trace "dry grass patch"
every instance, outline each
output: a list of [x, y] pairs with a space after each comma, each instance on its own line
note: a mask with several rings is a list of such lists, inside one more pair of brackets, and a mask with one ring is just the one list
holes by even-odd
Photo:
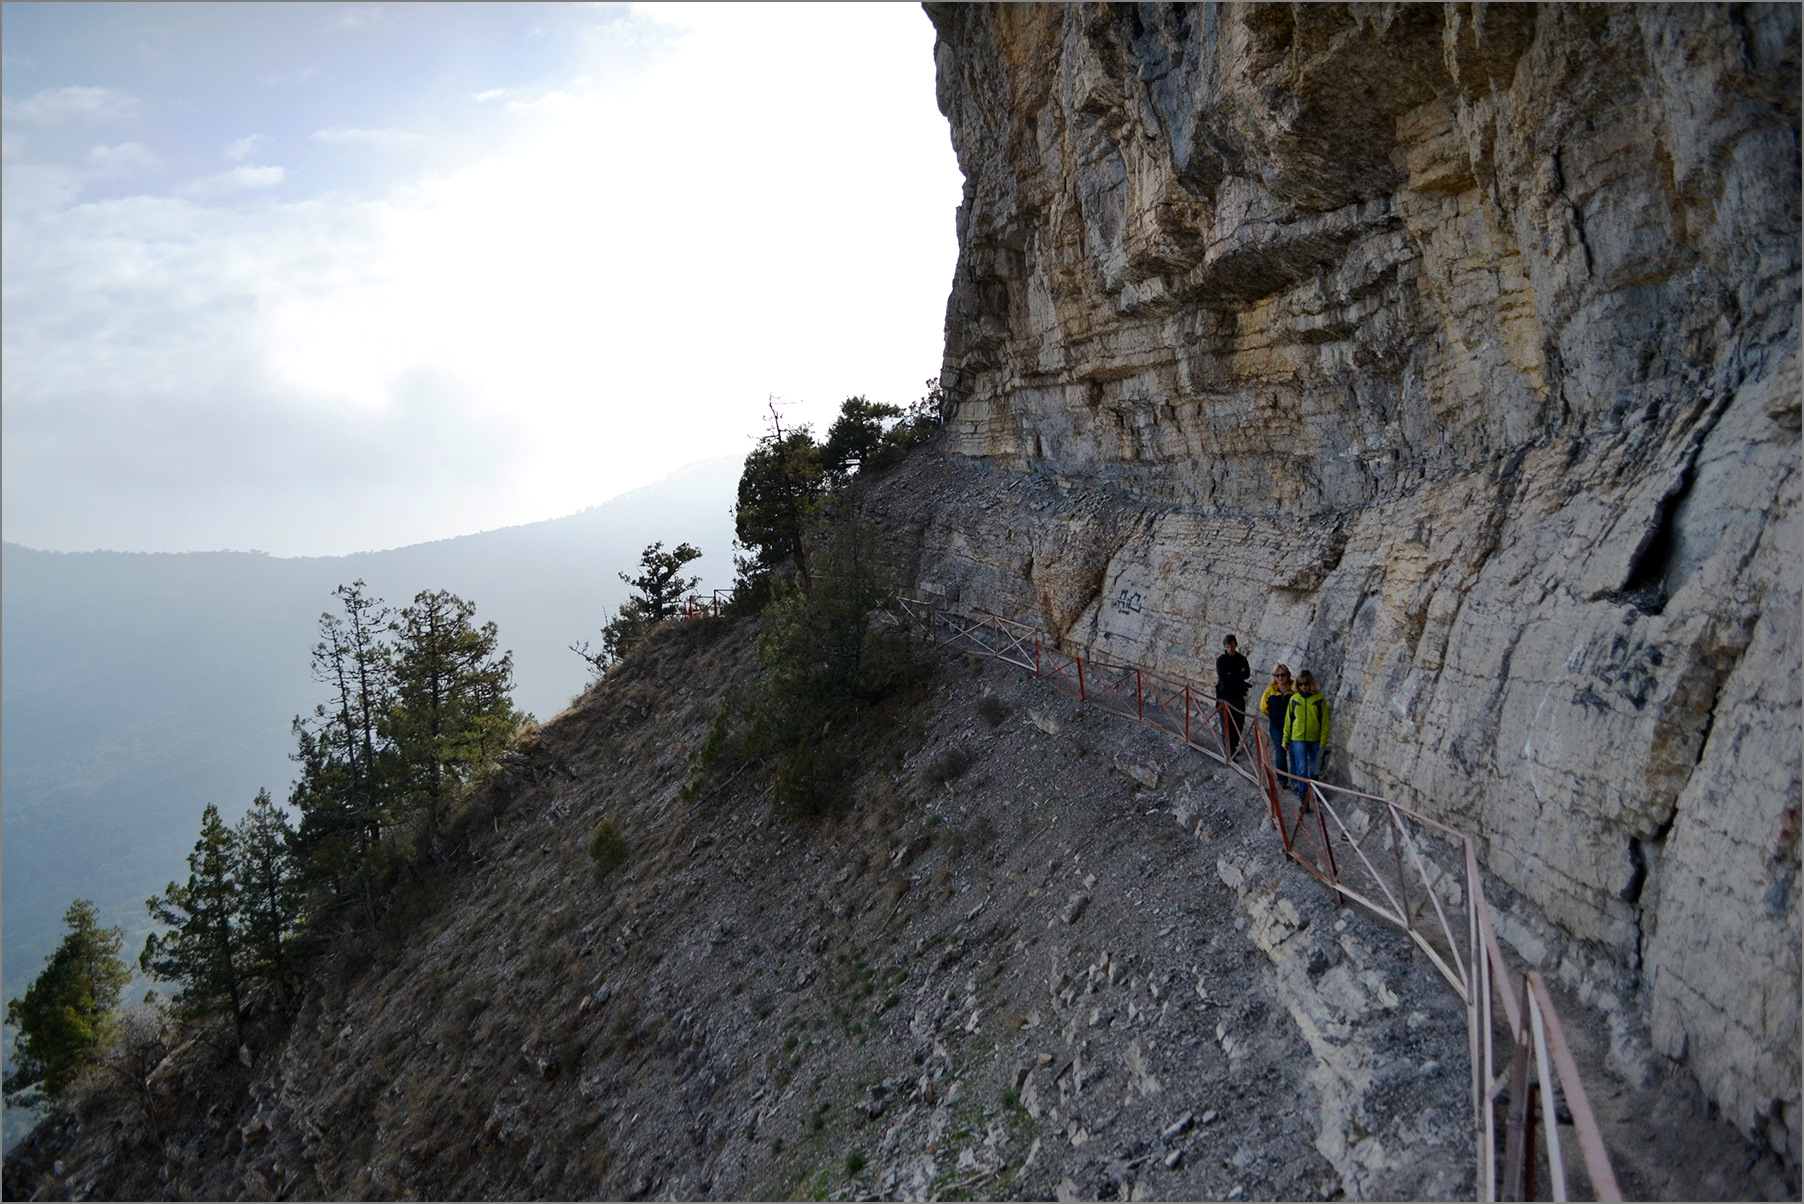
[[973, 761], [972, 755], [963, 747], [953, 746], [940, 751], [921, 768], [918, 775], [923, 784], [929, 786], [940, 786], [955, 780], [967, 770]]

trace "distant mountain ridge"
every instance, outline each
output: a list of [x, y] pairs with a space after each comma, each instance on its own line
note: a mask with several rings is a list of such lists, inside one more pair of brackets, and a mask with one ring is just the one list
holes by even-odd
[[514, 651], [518, 706], [547, 719], [583, 687], [588, 669], [567, 645], [592, 638], [627, 590], [615, 574], [632, 567], [646, 543], [690, 541], [706, 553], [694, 566], [709, 587], [729, 584], [737, 457], [694, 463], [666, 479], [567, 517], [376, 552], [330, 557], [282, 558], [254, 552], [158, 553], [44, 552], [7, 542], [0, 550], [0, 787], [4, 800], [0, 906], [4, 909], [3, 983], [7, 998], [21, 992], [57, 939], [61, 914], [74, 896], [93, 898], [106, 921], [127, 926], [134, 954], [147, 925], [141, 900], [183, 870], [202, 807], [210, 801], [235, 818], [261, 786], [281, 800], [292, 778], [290, 721], [324, 697], [310, 675], [310, 651], [334, 586], [358, 578], [396, 607], [423, 589], [448, 589], [475, 602], [479, 619], [497, 622], [503, 647]]

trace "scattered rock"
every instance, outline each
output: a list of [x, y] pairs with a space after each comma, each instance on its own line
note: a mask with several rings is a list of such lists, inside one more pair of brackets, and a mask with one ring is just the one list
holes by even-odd
[[1145, 1062], [1145, 1056], [1139, 1041], [1133, 1041], [1128, 1045], [1125, 1060], [1130, 1086], [1144, 1096], [1159, 1095], [1163, 1089], [1159, 1080], [1152, 1075]]
[[1133, 761], [1118, 752], [1114, 758], [1114, 765], [1118, 772], [1136, 781], [1148, 789], [1157, 789], [1161, 776], [1161, 771], [1159, 767]]
[[1090, 901], [1090, 895], [1083, 893], [1077, 893], [1070, 897], [1060, 916], [1066, 924], [1073, 924], [1082, 916]]

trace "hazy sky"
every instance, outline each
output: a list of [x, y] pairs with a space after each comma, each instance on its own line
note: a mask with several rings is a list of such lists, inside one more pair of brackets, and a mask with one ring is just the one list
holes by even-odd
[[0, 9], [4, 119], [0, 522], [6, 539], [52, 550], [261, 548], [278, 554], [343, 554], [570, 513], [705, 457], [745, 453], [769, 393], [817, 425], [851, 392], [907, 403], [937, 371], [961, 180], [934, 99], [931, 27], [918, 6], [4, 4]]

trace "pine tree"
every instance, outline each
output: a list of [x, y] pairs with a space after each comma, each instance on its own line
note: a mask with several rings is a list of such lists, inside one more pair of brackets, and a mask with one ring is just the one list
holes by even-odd
[[368, 835], [358, 818], [357, 796], [343, 758], [334, 754], [334, 743], [317, 732], [327, 724], [323, 707], [317, 707], [311, 724], [297, 717], [292, 723], [298, 749], [290, 758], [299, 763], [300, 773], [292, 787], [289, 802], [301, 816], [294, 843], [301, 886], [309, 897], [308, 908], [321, 919], [337, 907], [365, 897], [361, 887], [365, 878]]
[[385, 744], [380, 739], [381, 724], [393, 701], [391, 652], [383, 637], [390, 628], [390, 612], [380, 599], [366, 595], [363, 580], [335, 589], [346, 616], [341, 620], [327, 613], [321, 615], [322, 642], [315, 649], [315, 674], [334, 689], [335, 720], [358, 817], [370, 844], [381, 836]]
[[735, 514], [737, 542], [753, 554], [739, 564], [741, 575], [749, 580], [789, 568], [806, 579], [809, 570], [807, 540], [822, 494], [824, 470], [821, 453], [806, 425], [786, 432], [774, 404], [771, 408], [770, 429], [746, 459], [739, 484]]
[[63, 916], [68, 932], [23, 996], [6, 1003], [5, 1022], [19, 1031], [14, 1051], [14, 1070], [3, 1082], [8, 1097], [35, 1089], [54, 1099], [103, 1053], [114, 1026], [114, 1015], [122, 991], [130, 980], [130, 969], [119, 956], [125, 934], [121, 928], [101, 928], [95, 906], [86, 899], [75, 899]]
[[283, 810], [274, 805], [267, 790], [261, 790], [235, 829], [236, 877], [239, 887], [239, 923], [246, 975], [269, 982], [281, 1000], [288, 997], [294, 973], [293, 941], [299, 930], [301, 918], [300, 874], [294, 849], [297, 835]]
[[139, 966], [154, 978], [183, 984], [173, 1000], [177, 1016], [188, 1018], [227, 1011], [236, 1025], [242, 1024], [250, 958], [244, 945], [241, 916], [241, 886], [237, 876], [240, 858], [238, 836], [224, 824], [216, 807], [208, 803], [203, 812], [200, 836], [188, 858], [191, 874], [185, 886], [171, 881], [162, 894], [146, 901], [150, 916], [169, 930], [148, 936]]
[[773, 790], [778, 802], [813, 813], [831, 808], [854, 764], [848, 758], [838, 724], [904, 683], [918, 671], [906, 633], [876, 617], [889, 593], [872, 560], [870, 531], [843, 517], [820, 552], [823, 572], [812, 590], [793, 582], [776, 581], [757, 642], [763, 673], [745, 748], [754, 756], [776, 756]]
[[841, 484], [879, 457], [886, 446], [887, 420], [903, 417], [901, 407], [884, 403], [873, 403], [861, 395], [844, 400], [839, 415], [829, 429], [820, 453], [825, 473], [831, 480]]
[[824, 573], [814, 589], [805, 591], [794, 585], [780, 585], [765, 615], [757, 646], [765, 673], [761, 700], [754, 709], [754, 744], [781, 744], [829, 720], [848, 705], [882, 696], [913, 670], [906, 639], [895, 627], [877, 621], [875, 616], [890, 593], [873, 564], [871, 532], [846, 519], [835, 528], [822, 554]]
[[494, 623], [473, 625], [474, 605], [447, 591], [421, 591], [393, 627], [398, 637], [393, 658], [393, 700], [384, 728], [396, 755], [400, 776], [400, 812], [423, 819], [425, 839], [435, 855], [453, 792], [499, 753], [522, 718], [512, 707], [511, 651], [497, 654], [498, 631]]
[[637, 578], [620, 572], [619, 578], [636, 590], [621, 606], [614, 617], [602, 628], [602, 652], [591, 653], [587, 642], [570, 646], [600, 674], [605, 672], [610, 664], [624, 658], [652, 627], [681, 614], [681, 599], [701, 581], [699, 576], [682, 576], [682, 568], [702, 556], [700, 550], [685, 542], [666, 552], [661, 541], [645, 547], [640, 559], [641, 573]]
[[392, 653], [385, 639], [390, 626], [390, 612], [359, 580], [335, 590], [344, 616], [325, 613], [320, 618], [321, 639], [313, 651], [313, 677], [331, 690], [330, 702], [318, 705], [310, 719], [294, 719], [300, 774], [290, 798], [301, 818], [296, 842], [306, 884], [330, 903], [360, 902], [368, 925], [375, 926], [375, 881], [381, 874], [381, 838], [394, 783], [395, 756], [382, 730], [393, 701]]

